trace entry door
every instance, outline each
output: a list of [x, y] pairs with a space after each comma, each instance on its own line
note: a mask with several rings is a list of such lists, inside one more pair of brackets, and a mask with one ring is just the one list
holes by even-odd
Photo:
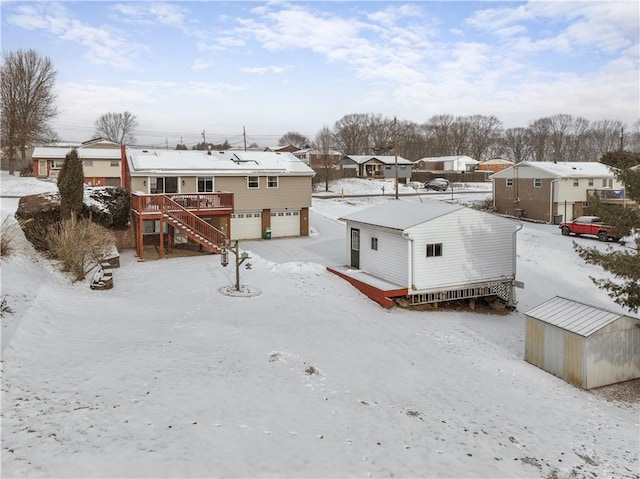
[[36, 175], [37, 176], [48, 176], [47, 160], [39, 160], [38, 163], [38, 171]]
[[360, 238], [360, 233], [359, 229], [351, 228], [351, 239], [350, 243], [351, 247], [351, 261], [350, 266], [355, 268], [359, 268], [359, 260]]

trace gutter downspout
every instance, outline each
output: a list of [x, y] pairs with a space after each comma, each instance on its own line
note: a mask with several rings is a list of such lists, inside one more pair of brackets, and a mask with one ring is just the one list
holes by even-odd
[[[555, 186], [560, 179], [561, 178], [556, 178], [551, 181], [550, 195], [550, 199], [549, 212], [550, 213], [549, 220], [550, 223], [553, 223], [553, 209]], [[568, 221], [566, 220], [568, 219], [563, 217], [563, 221]]]
[[516, 280], [517, 260], [517, 236], [516, 236], [519, 231], [523, 229], [524, 224], [520, 222], [520, 223], [513, 233], [513, 247], [512, 264], [513, 276], [511, 288], [511, 300], [509, 306], [511, 307], [515, 306], [516, 302], [515, 285]]
[[409, 265], [410, 269], [410, 289], [414, 291], [416, 290], [414, 279], [414, 248], [414, 239], [410, 237], [408, 233], [404, 232], [403, 231], [402, 236], [410, 242], [410, 261]]

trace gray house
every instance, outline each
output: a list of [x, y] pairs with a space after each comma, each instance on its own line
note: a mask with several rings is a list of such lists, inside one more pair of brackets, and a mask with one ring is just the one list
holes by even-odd
[[609, 311], [572, 300], [556, 296], [526, 313], [525, 356], [526, 361], [579, 387], [589, 389], [634, 379], [640, 378], [640, 319]]
[[342, 168], [350, 169], [355, 169], [358, 177], [375, 178], [395, 179], [396, 171], [396, 163], [398, 170], [398, 180], [404, 182], [408, 182], [411, 177], [413, 163], [405, 158], [393, 156], [350, 155], [343, 157], [338, 164]]

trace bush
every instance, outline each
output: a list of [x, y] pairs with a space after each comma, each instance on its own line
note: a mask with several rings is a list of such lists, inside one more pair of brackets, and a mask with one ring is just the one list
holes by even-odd
[[31, 195], [20, 198], [15, 216], [18, 220], [28, 241], [30, 241], [37, 250], [42, 251], [48, 249], [47, 234], [50, 226], [60, 222], [61, 218], [60, 209], [59, 196], [55, 194], [40, 194], [38, 195]]
[[88, 188], [90, 198], [101, 206], [100, 207], [92, 206], [87, 206], [87, 215], [91, 216], [94, 221], [106, 227], [121, 228], [125, 228], [128, 226], [130, 217], [130, 198], [129, 194], [125, 189], [118, 187], [97, 187], [95, 188]]
[[115, 241], [113, 234], [108, 230], [87, 218], [77, 219], [73, 214], [70, 219], [58, 223], [49, 227], [47, 237], [48, 248], [52, 257], [60, 261], [63, 271], [70, 272], [75, 281], [83, 280], [95, 264], [99, 264], [114, 245]]
[[26, 166], [23, 167], [20, 171], [20, 177], [32, 177], [34, 176], [33, 169], [33, 164], [31, 163]]
[[0, 227], [0, 257], [8, 257], [13, 253], [14, 249], [14, 244], [16, 236], [19, 230], [19, 223], [14, 221], [12, 217], [7, 216]]

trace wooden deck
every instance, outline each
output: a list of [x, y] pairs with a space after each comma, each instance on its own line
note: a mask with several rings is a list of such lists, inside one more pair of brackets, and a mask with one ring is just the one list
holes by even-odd
[[376, 277], [362, 270], [352, 268], [348, 266], [338, 266], [334, 267], [327, 267], [327, 270], [346, 280], [368, 297], [387, 309], [395, 306], [394, 298], [407, 296], [409, 292], [408, 289], [401, 286]]

